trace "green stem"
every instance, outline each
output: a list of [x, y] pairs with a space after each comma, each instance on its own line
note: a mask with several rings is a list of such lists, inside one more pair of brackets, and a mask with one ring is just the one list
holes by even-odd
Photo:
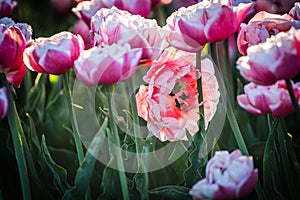
[[[138, 166], [139, 170], [141, 167], [141, 170], [145, 179], [145, 184], [143, 187], [143, 193], [141, 198], [146, 200], [149, 199], [148, 192], [149, 185], [148, 184], [149, 179], [148, 174], [149, 173], [145, 172], [145, 166], [141, 156], [143, 149], [142, 150], [141, 136], [139, 124], [139, 117], [138, 115], [136, 101], [135, 96], [135, 92], [132, 90], [131, 90], [133, 93], [131, 100], [131, 109], [133, 120], [133, 129], [135, 137], [135, 143], [136, 151]], [[131, 86], [133, 90], [134, 87], [134, 77], [132, 77], [132, 81]]]
[[290, 79], [287, 79], [285, 80], [288, 91], [291, 98], [292, 103], [295, 109], [296, 116], [297, 118], [297, 120], [300, 124], [300, 111], [298, 102], [295, 96], [295, 94], [293, 88], [292, 83]]
[[[198, 92], [198, 101], [199, 103], [203, 102], [203, 98], [202, 87], [203, 83], [202, 85], [202, 78], [200, 78], [197, 80]], [[200, 128], [201, 126], [200, 131], [202, 132], [201, 130], [205, 128], [204, 113], [204, 106], [200, 106], [199, 109], [199, 113], [201, 118], [202, 116], [203, 120], [200, 120]], [[196, 67], [201, 73], [201, 51], [196, 53]]]
[[112, 110], [111, 95], [113, 90], [112, 86], [106, 86], [105, 88], [108, 101], [109, 116], [109, 120], [111, 127], [113, 138], [114, 142], [117, 147], [116, 149], [115, 147], [116, 153], [116, 157], [118, 169], [119, 176], [121, 187], [123, 198], [125, 200], [129, 200], [129, 195], [126, 177], [125, 172], [124, 165], [122, 157], [120, 141], [117, 128], [113, 118], [114, 116]]
[[63, 74], [63, 82], [65, 94], [67, 98], [67, 102], [70, 115], [71, 124], [73, 133], [74, 141], [75, 139], [75, 144], [77, 152], [78, 160], [80, 165], [83, 163], [84, 157], [83, 147], [82, 146], [80, 136], [78, 132], [78, 129], [77, 124], [74, 120], [75, 114], [74, 116], [73, 107], [73, 101], [70, 88], [69, 89], [68, 74], [67, 72]]
[[7, 89], [7, 93], [9, 104], [7, 116], [11, 132], [13, 144], [15, 152], [18, 168], [22, 190], [24, 200], [29, 200], [31, 199], [31, 195], [30, 186], [27, 168], [24, 151], [23, 147], [23, 143], [21, 131], [23, 131], [20, 120], [19, 115], [18, 117], [16, 106], [11, 93], [9, 89], [9, 86], [3, 73], [0, 74], [1, 78], [1, 81], [3, 84]]

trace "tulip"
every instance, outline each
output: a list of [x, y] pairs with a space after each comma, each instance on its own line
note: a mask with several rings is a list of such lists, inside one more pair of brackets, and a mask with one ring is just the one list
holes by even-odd
[[166, 28], [181, 34], [181, 38], [176, 35], [170, 34], [169, 39], [170, 44], [178, 48], [183, 50], [187, 50], [193, 52], [197, 52], [207, 43], [222, 41], [237, 31], [240, 25], [247, 13], [250, 9], [252, 4], [251, 3], [247, 4], [241, 3], [237, 6], [233, 6], [233, 3], [229, 0], [225, 0], [219, 1], [215, 0], [211, 1], [205, 0], [194, 5], [190, 6], [186, 8], [184, 7], [173, 13], [167, 20], [167, 24]]
[[107, 8], [109, 8], [113, 6], [114, 2], [114, 0], [107, 1], [101, 0], [93, 0], [89, 1], [83, 1], [79, 3], [76, 7], [72, 9], [73, 13], [80, 19], [81, 19], [86, 22], [87, 25], [91, 24], [90, 23], [91, 17], [99, 10], [104, 7]]
[[75, 61], [74, 66], [75, 71], [78, 78], [83, 84], [90, 86], [95, 86], [101, 84], [105, 84], [107, 85], [115, 83], [119, 81], [127, 80], [133, 76], [136, 70], [141, 57], [142, 51], [141, 49], [131, 49], [129, 44], [122, 45], [116, 44], [110, 45], [112, 46], [94, 47], [84, 51], [80, 54], [79, 58]]
[[29, 70], [36, 71], [42, 73], [54, 74], [57, 75], [61, 74], [65, 72], [74, 65], [74, 61], [78, 58], [80, 52], [84, 47], [84, 43], [82, 38], [78, 34], [77, 36], [69, 32], [61, 32], [48, 38], [41, 37], [36, 39], [30, 46], [25, 49], [24, 54], [24, 62]]
[[300, 20], [300, 2], [296, 2], [294, 5], [293, 9], [292, 7], [291, 10], [290, 9], [289, 14], [292, 18], [296, 20]]
[[85, 49], [87, 49], [91, 47], [92, 47], [90, 43], [90, 30], [88, 25], [81, 19], [79, 19], [74, 26], [73, 31], [74, 34], [78, 34], [82, 37], [84, 41]]
[[[271, 114], [275, 117], [284, 117], [290, 114], [295, 110], [290, 97], [284, 80], [281, 80], [272, 85], [266, 86], [258, 85], [254, 83], [250, 83], [245, 86], [244, 89], [245, 94], [240, 95], [237, 97], [238, 103], [242, 108], [253, 114], [258, 115]], [[300, 82], [293, 85], [294, 92], [297, 100], [300, 105]]]
[[271, 13], [278, 14], [282, 14], [286, 13], [292, 8], [294, 3], [298, 1], [296, 0], [278, 0], [274, 1], [266, 0], [256, 0], [255, 3], [256, 10], [261, 11], [265, 11]]
[[266, 85], [274, 84], [277, 80], [293, 78], [300, 70], [300, 64], [299, 59], [297, 55], [295, 35], [298, 31], [292, 29], [287, 32], [281, 32], [276, 35], [270, 38], [269, 37], [265, 43], [261, 43], [257, 45], [251, 46], [247, 49], [247, 56], [240, 57], [237, 62], [237, 67], [240, 71], [241, 75], [248, 80], [259, 84]]
[[280, 32], [284, 32], [289, 31], [291, 27], [298, 28], [300, 27], [300, 21], [294, 20], [288, 15], [284, 14], [286, 15], [271, 14], [264, 11], [261, 11], [254, 16], [247, 24], [241, 24], [241, 28], [238, 35], [237, 42], [238, 48], [241, 54], [246, 55], [247, 48], [250, 46], [265, 42], [268, 37], [269, 39], [272, 35], [276, 35]]
[[142, 59], [150, 59], [157, 58], [161, 52], [167, 45], [165, 38], [165, 34], [154, 19], [146, 19], [138, 15], [133, 15], [126, 11], [120, 10], [114, 7], [110, 9], [103, 8], [98, 11], [92, 18], [91, 23], [91, 29], [93, 33], [92, 42], [96, 45], [104, 45], [102, 44], [110, 45], [114, 43], [122, 44], [129, 43], [132, 48], [142, 48], [143, 50]]
[[[199, 129], [198, 125], [199, 115], [199, 105], [198, 98], [197, 79], [201, 76], [195, 65], [196, 58], [194, 54], [178, 51], [173, 48], [167, 48], [158, 60], [151, 67], [144, 78], [144, 81], [148, 83], [148, 86], [141, 86], [136, 96], [138, 115], [147, 121], [147, 126], [153, 135], [162, 141], [170, 141], [187, 140], [186, 129], [192, 135], [196, 134]], [[205, 124], [206, 128], [215, 113], [219, 98], [218, 85], [214, 73], [212, 62], [206, 59], [201, 62], [201, 67], [203, 75], [202, 82], [204, 105]]]
[[23, 53], [25, 49], [26, 45], [25, 38], [21, 31], [18, 27], [13, 25], [9, 26], [3, 24], [0, 19], [0, 72], [5, 73], [8, 81], [13, 84], [17, 87], [19, 87], [24, 77], [26, 72], [26, 68], [24, 67], [23, 60]]
[[258, 170], [254, 168], [253, 164], [253, 160], [251, 156], [243, 156], [239, 150], [236, 150], [231, 153], [227, 151], [222, 151], [216, 152], [214, 157], [209, 160], [206, 167], [206, 178], [203, 179], [195, 184], [189, 192], [195, 200], [204, 199], [237, 199], [249, 195], [253, 190], [255, 186], [258, 179]]
[[0, 87], [0, 119], [2, 119], [6, 116], [8, 109], [8, 101], [6, 87], [2, 87], [1, 89]]
[[0, 18], [6, 17], [10, 17], [12, 14], [14, 7], [16, 7], [17, 3], [16, 1], [8, 0], [0, 0]]

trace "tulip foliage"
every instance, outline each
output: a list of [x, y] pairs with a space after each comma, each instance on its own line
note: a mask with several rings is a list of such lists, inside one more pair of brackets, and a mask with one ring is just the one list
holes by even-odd
[[300, 2], [290, 1], [263, 7], [261, 1], [205, 0], [201, 1], [189, 0], [146, 0], [142, 1], [116, 0], [81, 0], [71, 1], [42, 1], [38, 6], [34, 0], [22, 1], [0, 0], [0, 156], [1, 160], [0, 177], [0, 199], [172, 199], [298, 199], [300, 194], [298, 187], [300, 183], [300, 60]]

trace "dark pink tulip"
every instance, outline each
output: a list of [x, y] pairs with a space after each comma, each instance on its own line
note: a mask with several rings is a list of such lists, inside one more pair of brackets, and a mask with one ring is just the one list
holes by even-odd
[[75, 35], [69, 32], [60, 32], [48, 38], [41, 37], [36, 39], [30, 46], [25, 49], [24, 54], [24, 62], [30, 70], [35, 71], [42, 73], [54, 74], [58, 75], [63, 73], [73, 66], [74, 62], [78, 57], [80, 53], [80, 51], [84, 49], [84, 44], [83, 40], [80, 35]]
[[11, 26], [5, 26], [7, 25], [1, 23], [0, 26], [0, 72], [4, 72], [8, 81], [13, 84], [17, 87], [19, 87], [25, 75], [26, 71], [26, 70], [23, 65], [23, 53], [25, 49], [26, 45], [25, 37], [24, 36], [19, 28], [13, 25]]
[[[237, 31], [240, 25], [247, 13], [250, 9], [252, 4], [250, 3], [247, 4], [241, 3], [237, 6], [233, 6], [233, 2], [229, 0], [225, 0], [219, 1], [215, 0], [211, 1], [205, 0], [194, 5], [187, 7], [188, 8], [183, 7], [178, 10], [171, 15], [167, 20], [167, 27], [172, 31], [178, 32], [183, 35], [183, 41], [186, 41], [187, 45], [190, 47], [194, 40], [199, 48], [195, 48], [194, 52], [202, 48], [200, 47], [208, 43], [222, 41]], [[183, 50], [187, 49], [183, 43], [180, 47], [180, 44], [177, 39], [176, 43], [172, 42], [177, 36], [170, 35], [169, 41], [172, 45]]]
[[0, 87], [0, 120], [4, 118], [6, 116], [8, 109], [8, 101], [6, 87], [2, 87], [1, 89]]
[[281, 32], [274, 36], [268, 38], [266, 42], [257, 44], [259, 45], [250, 46], [247, 51], [247, 56], [243, 56], [238, 59], [237, 63], [237, 67], [240, 71], [241, 75], [246, 79], [253, 82], [264, 85], [269, 85], [273, 84], [278, 80], [291, 78], [295, 77], [300, 70], [300, 62], [297, 53], [296, 46], [295, 33], [300, 32], [293, 29], [287, 32]]
[[214, 157], [207, 163], [206, 170], [206, 177], [194, 185], [190, 191], [190, 195], [192, 195], [194, 200], [207, 199], [238, 199], [246, 196], [250, 194], [253, 190], [255, 186], [258, 179], [258, 170], [254, 169], [253, 160], [252, 156], [243, 156], [239, 150], [236, 150], [229, 154], [227, 151], [222, 151], [216, 152]]
[[142, 54], [142, 49], [131, 49], [129, 44], [122, 45], [116, 44], [108, 46], [104, 45], [103, 47], [94, 47], [90, 49], [82, 51], [78, 59], [75, 61], [74, 66], [75, 71], [78, 78], [83, 84], [90, 86], [95, 86], [100, 84], [104, 84], [108, 85], [121, 81], [126, 80], [132, 77], [136, 70]]
[[241, 24], [241, 28], [238, 35], [237, 41], [237, 45], [239, 50], [241, 54], [246, 55], [248, 47], [260, 43], [265, 42], [267, 38], [269, 38], [272, 36], [284, 31], [284, 32], [288, 31], [291, 27], [298, 28], [300, 27], [300, 21], [294, 19], [290, 16], [286, 14], [285, 15], [281, 15], [268, 13], [264, 11], [261, 11], [254, 16], [247, 24]]
[[167, 31], [163, 31], [161, 27], [158, 26], [157, 22], [153, 19], [146, 19], [139, 15], [133, 15], [126, 11], [120, 10], [115, 7], [108, 9], [104, 8], [100, 9], [92, 18], [91, 23], [91, 30], [93, 33], [92, 41], [96, 45], [104, 45], [102, 44], [110, 45], [114, 43], [122, 44], [129, 43], [132, 48], [142, 48], [143, 50], [142, 59], [148, 59], [157, 58], [160, 54], [167, 46], [166, 38], [165, 36]]
[[16, 7], [17, 4], [16, 1], [8, 0], [0, 0], [0, 18], [5, 17], [10, 17], [12, 14], [14, 7]]
[[[258, 85], [254, 83], [250, 83], [245, 86], [244, 89], [245, 94], [240, 95], [237, 97], [238, 103], [242, 108], [253, 114], [260, 115], [271, 114], [275, 117], [284, 117], [290, 114], [294, 111], [294, 107], [292, 103], [284, 80], [282, 80], [277, 82], [273, 85], [267, 86]], [[300, 83], [295, 83], [297, 84], [293, 84], [293, 87], [296, 98], [300, 105]]]

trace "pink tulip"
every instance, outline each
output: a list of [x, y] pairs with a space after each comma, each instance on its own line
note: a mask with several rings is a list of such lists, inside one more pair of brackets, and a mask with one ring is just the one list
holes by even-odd
[[41, 73], [45, 73], [58, 75], [63, 73], [73, 66], [74, 62], [78, 57], [81, 51], [84, 47], [84, 43], [82, 38], [78, 34], [77, 36], [69, 32], [60, 32], [48, 38], [41, 37], [36, 39], [30, 46], [25, 49], [24, 54], [24, 62], [29, 69], [33, 71], [36, 71]]
[[252, 4], [251, 3], [247, 4], [241, 3], [237, 6], [233, 6], [233, 2], [229, 0], [215, 0], [211, 1], [205, 0], [194, 5], [187, 7], [188, 8], [183, 7], [178, 10], [171, 15], [167, 20], [167, 26], [170, 30], [182, 34], [181, 38], [179, 38], [179, 34], [176, 35], [170, 34], [169, 39], [170, 44], [180, 49], [189, 51], [194, 52], [199, 51], [207, 43], [222, 41], [237, 31], [240, 25], [247, 13], [250, 9]]
[[142, 51], [141, 49], [131, 49], [129, 44], [122, 45], [114, 44], [110, 46], [105, 45], [102, 47], [94, 47], [90, 49], [84, 51], [80, 54], [79, 58], [75, 61], [74, 66], [75, 71], [78, 78], [83, 84], [90, 86], [95, 86], [101, 84], [111, 84], [115, 83], [119, 81], [127, 80], [132, 77], [135, 72], [141, 57]]
[[142, 59], [148, 59], [157, 58], [161, 52], [167, 45], [165, 38], [165, 34], [154, 19], [146, 19], [138, 15], [133, 15], [126, 11], [120, 10], [114, 7], [110, 9], [103, 8], [98, 11], [92, 18], [91, 23], [91, 29], [94, 34], [92, 39], [94, 44], [101, 45], [105, 44], [110, 45], [114, 43], [122, 44], [129, 43], [132, 48], [142, 48], [143, 50]]
[[143, 0], [142, 4], [140, 0], [121, 0], [122, 4], [123, 5], [119, 6], [115, 5], [120, 9], [125, 10], [131, 13], [131, 14], [140, 15], [143, 17], [147, 18], [149, 16], [151, 9], [152, 4], [151, 0]]
[[2, 24], [6, 26], [7, 27], [14, 26], [19, 28], [24, 36], [26, 41], [26, 44], [29, 44], [32, 40], [31, 35], [32, 37], [32, 30], [31, 26], [26, 23], [15, 23], [15, 21], [10, 18], [5, 17], [1, 19], [0, 20], [0, 24]]
[[[237, 98], [239, 105], [244, 109], [253, 114], [260, 115], [271, 114], [275, 117], [284, 117], [290, 114], [294, 111], [294, 107], [292, 104], [285, 82], [282, 80], [277, 82], [273, 85], [268, 86], [264, 86], [258, 85], [254, 83], [250, 83], [245, 86], [244, 89], [245, 94], [239, 95]], [[293, 86], [297, 101], [298, 101], [300, 105], [300, 83], [296, 83], [298, 84], [293, 84]]]
[[251, 46], [247, 49], [247, 56], [240, 57], [237, 62], [237, 67], [240, 71], [241, 75], [248, 80], [259, 84], [266, 85], [274, 84], [277, 80], [293, 78], [300, 70], [300, 64], [299, 59], [297, 56], [297, 52], [295, 43], [295, 32], [299, 32], [292, 29], [287, 32], [281, 32], [276, 35], [270, 38], [269, 37], [265, 43], [261, 43], [257, 45]]
[[216, 152], [214, 157], [209, 160], [206, 167], [206, 178], [203, 179], [195, 184], [190, 191], [190, 195], [192, 195], [194, 200], [207, 199], [237, 199], [249, 195], [253, 190], [255, 186], [258, 179], [258, 170], [254, 169], [253, 160], [251, 156], [243, 156], [239, 150], [236, 150], [229, 154], [228, 151], [222, 151]]
[[23, 53], [25, 49], [26, 45], [25, 38], [21, 31], [18, 27], [13, 25], [10, 26], [4, 25], [0, 19], [0, 72], [4, 72], [8, 81], [13, 84], [17, 87], [19, 87], [24, 77], [26, 72], [26, 68], [24, 67], [23, 60]]
[[81, 19], [86, 22], [87, 25], [91, 24], [90, 23], [91, 18], [96, 12], [102, 8], [109, 8], [113, 6], [114, 2], [114, 0], [110, 0], [106, 1], [102, 0], [92, 0], [90, 1], [83, 1], [79, 3], [78, 4], [75, 8], [72, 9], [72, 12], [80, 19]]
[[4, 118], [6, 116], [8, 109], [8, 101], [6, 87], [2, 87], [1, 89], [0, 87], [0, 120]]
[[285, 32], [291, 29], [291, 27], [298, 28], [300, 27], [300, 21], [294, 20], [288, 15], [284, 14], [286, 15], [271, 14], [264, 11], [261, 11], [252, 18], [247, 25], [245, 24], [241, 24], [241, 28], [238, 35], [237, 42], [238, 48], [241, 54], [246, 55], [248, 47], [256, 44], [265, 42], [267, 38], [269, 38], [272, 36], [284, 31]]
[[12, 14], [14, 7], [16, 7], [17, 3], [16, 1], [8, 0], [0, 0], [0, 18], [6, 17], [10, 17]]
[[[195, 54], [191, 54], [186, 52], [177, 51], [173, 48], [167, 48], [158, 60], [151, 67], [144, 79], [149, 85], [147, 86], [141, 86], [139, 91], [136, 96], [138, 115], [147, 121], [147, 126], [153, 135], [162, 141], [170, 141], [187, 140], [186, 131], [187, 129], [192, 136], [198, 131], [199, 109], [197, 83], [197, 79], [201, 76], [195, 65]], [[203, 86], [204, 110], [206, 126], [216, 111], [216, 106], [219, 99], [218, 85], [214, 76], [213, 66], [210, 60], [206, 59], [202, 61], [203, 79]]]

